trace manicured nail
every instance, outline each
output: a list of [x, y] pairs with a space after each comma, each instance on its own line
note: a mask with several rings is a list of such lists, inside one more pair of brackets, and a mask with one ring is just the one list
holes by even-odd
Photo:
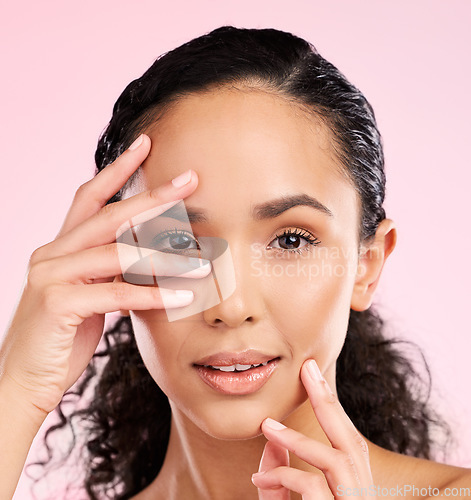
[[307, 362], [307, 366], [308, 372], [311, 377], [314, 381], [320, 382], [324, 380], [324, 377], [323, 377], [315, 360], [312, 359]]
[[174, 187], [179, 188], [190, 182], [191, 178], [191, 170], [187, 170], [187, 171], [181, 174], [172, 180], [172, 185], [173, 183]]
[[252, 474], [252, 479], [255, 479], [265, 474], [267, 472], [265, 471], [262, 471]]
[[281, 430], [286, 429], [286, 426], [279, 422], [270, 418], [266, 418], [264, 422], [267, 427], [273, 430]]
[[181, 307], [190, 304], [194, 298], [194, 293], [190, 290], [173, 290], [161, 289], [160, 292], [162, 299], [164, 307], [167, 308]]
[[141, 134], [129, 147], [128, 149], [132, 151], [136, 150], [142, 143], [143, 141], [143, 134]]
[[324, 387], [328, 395], [330, 401], [335, 401], [335, 395], [331, 389], [327, 382], [321, 373], [317, 364], [314, 359], [312, 359], [307, 362], [307, 367], [308, 373], [313, 380], [318, 383], [321, 383]]
[[188, 271], [178, 275], [181, 278], [195, 278], [206, 277], [210, 272], [212, 268], [211, 263], [208, 261], [209, 262], [197, 268], [190, 271]]
[[183, 300], [193, 298], [193, 291], [189, 290], [175, 290], [175, 295]]

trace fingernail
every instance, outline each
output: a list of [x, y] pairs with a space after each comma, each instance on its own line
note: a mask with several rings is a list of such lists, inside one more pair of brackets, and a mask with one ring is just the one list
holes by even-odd
[[259, 477], [265, 474], [267, 472], [265, 471], [260, 471], [262, 472], [258, 472], [251, 475], [252, 479]]
[[173, 183], [174, 187], [179, 188], [190, 182], [191, 178], [191, 169], [189, 169], [172, 180], [172, 185]]
[[201, 266], [197, 268], [178, 275], [181, 278], [195, 278], [204, 277], [208, 275], [212, 268], [210, 261], [206, 264], [202, 265]]
[[132, 151], [136, 150], [142, 143], [143, 141], [143, 134], [141, 134], [129, 147], [128, 149]]
[[191, 290], [173, 290], [161, 289], [160, 292], [162, 299], [164, 307], [167, 308], [181, 307], [189, 304], [193, 301], [194, 295]]
[[189, 290], [176, 290], [175, 292], [176, 296], [182, 299], [183, 300], [192, 299], [194, 294], [193, 295], [193, 291]]
[[320, 382], [324, 380], [324, 377], [323, 377], [315, 360], [312, 359], [307, 362], [307, 366], [308, 372], [311, 377], [314, 381]]
[[266, 418], [264, 422], [267, 427], [273, 430], [281, 430], [286, 429], [286, 426], [279, 422], [270, 418]]
[[317, 364], [314, 359], [312, 359], [307, 362], [307, 367], [308, 373], [312, 379], [316, 382], [321, 383], [324, 387], [329, 397], [330, 402], [335, 400], [335, 395], [325, 379], [321, 373]]

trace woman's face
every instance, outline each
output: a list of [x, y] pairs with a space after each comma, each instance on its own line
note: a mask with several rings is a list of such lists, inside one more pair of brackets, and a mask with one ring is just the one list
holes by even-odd
[[[235, 291], [227, 299], [204, 311], [183, 319], [169, 322], [165, 310], [130, 311], [138, 347], [149, 372], [170, 400], [174, 414], [178, 412], [209, 435], [223, 439], [241, 439], [259, 435], [261, 421], [268, 416], [282, 421], [296, 413], [308, 398], [299, 377], [301, 367], [306, 358], [314, 358], [330, 384], [334, 386], [336, 361], [345, 339], [358, 260], [358, 230], [360, 205], [354, 188], [342, 173], [332, 149], [330, 132], [324, 125], [284, 99], [261, 91], [226, 89], [184, 98], [147, 131], [152, 140], [152, 149], [141, 169], [137, 190], [155, 188], [190, 168], [198, 173], [199, 186], [184, 202], [186, 208], [204, 211], [207, 221], [191, 223], [194, 237], [217, 237], [226, 240], [230, 248], [235, 275]], [[224, 394], [207, 385], [198, 374], [195, 362], [220, 351], [240, 352], [253, 349], [279, 358], [272, 375], [260, 389], [245, 395]], [[311, 206], [299, 205], [283, 210], [263, 210], [264, 217], [253, 217], [253, 207], [296, 195], [314, 198], [332, 213]]]

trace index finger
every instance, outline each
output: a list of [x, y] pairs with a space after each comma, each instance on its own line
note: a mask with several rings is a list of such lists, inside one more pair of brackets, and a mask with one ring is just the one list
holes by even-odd
[[306, 389], [312, 406], [314, 410], [319, 423], [334, 448], [347, 453], [355, 460], [362, 478], [371, 477], [371, 473], [369, 463], [369, 457], [368, 446], [364, 438], [356, 428], [341, 405], [337, 397], [331, 390], [321, 373], [315, 361], [312, 359], [305, 362], [301, 370], [301, 379]]
[[151, 140], [147, 135], [141, 134], [114, 162], [107, 166], [94, 177], [79, 187], [61, 228], [56, 238], [60, 237], [99, 211], [125, 184], [130, 177], [138, 168], [143, 162], [150, 152]]
[[187, 196], [194, 191], [198, 183], [197, 175], [193, 170], [189, 170], [183, 174], [187, 179], [184, 185], [178, 186], [174, 185], [173, 181], [168, 181], [152, 190], [139, 193], [129, 198], [105, 206], [98, 212], [61, 237], [50, 244], [54, 249], [55, 256], [66, 254], [113, 242], [122, 233], [138, 222], [142, 222], [158, 216], [182, 201]]

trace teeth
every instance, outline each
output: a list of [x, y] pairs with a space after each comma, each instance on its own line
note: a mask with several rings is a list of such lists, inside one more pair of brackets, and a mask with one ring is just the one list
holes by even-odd
[[235, 371], [237, 366], [238, 365], [231, 365], [233, 366], [228, 366], [214, 367], [215, 369], [219, 369], [219, 370], [227, 372], [231, 371]]
[[249, 369], [252, 368], [253, 365], [248, 365], [236, 364], [236, 370], [239, 371], [244, 371]]
[[220, 366], [204, 365], [205, 367], [209, 367], [215, 369], [226, 372], [243, 371], [260, 366], [265, 366], [268, 364], [268, 360], [267, 362], [259, 364], [251, 365], [247, 365], [237, 364], [229, 366]]

